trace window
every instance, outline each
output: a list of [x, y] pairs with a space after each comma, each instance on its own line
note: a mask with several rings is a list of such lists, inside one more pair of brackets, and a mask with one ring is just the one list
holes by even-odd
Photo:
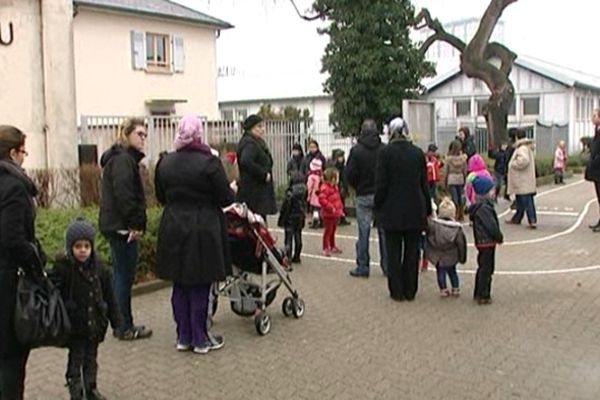
[[248, 113], [247, 109], [236, 109], [235, 112], [237, 119], [238, 120], [242, 121], [246, 119], [248, 115]]
[[234, 111], [232, 110], [222, 110], [221, 113], [221, 119], [227, 121], [233, 121], [234, 119]]
[[535, 97], [533, 98], [526, 98], [522, 99], [522, 105], [523, 115], [539, 115], [540, 111], [540, 101], [539, 97]]
[[157, 34], [147, 33], [146, 36], [146, 62], [147, 66], [162, 69], [166, 69], [170, 70], [170, 62], [171, 58], [170, 51], [170, 41], [169, 36]]
[[455, 107], [456, 117], [472, 116], [471, 115], [471, 104], [470, 100], [457, 100], [459, 101], [455, 101]]
[[514, 116], [516, 115], [516, 103], [518, 102], [514, 98], [510, 109], [509, 110], [509, 115]]

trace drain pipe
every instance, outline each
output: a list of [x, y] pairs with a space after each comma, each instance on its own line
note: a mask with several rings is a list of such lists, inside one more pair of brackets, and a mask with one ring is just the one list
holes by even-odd
[[44, 137], [45, 161], [45, 168], [49, 170], [50, 162], [50, 156], [48, 135], [49, 127], [47, 123], [47, 105], [46, 82], [46, 72], [45, 59], [44, 42], [45, 38], [44, 33], [44, 19], [43, 8], [41, 2], [39, 3], [40, 9], [40, 49], [41, 71], [42, 77], [41, 81], [43, 101], [42, 100], [43, 118], [43, 122], [42, 133]]

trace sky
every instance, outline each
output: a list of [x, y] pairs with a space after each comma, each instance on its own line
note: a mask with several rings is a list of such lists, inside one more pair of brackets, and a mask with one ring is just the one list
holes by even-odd
[[[234, 29], [223, 31], [217, 43], [218, 61], [219, 67], [229, 67], [235, 69], [237, 77], [300, 76], [319, 76], [321, 56], [329, 38], [316, 33], [322, 22], [307, 22], [299, 18], [288, 0], [173, 0], [179, 3], [225, 20], [234, 25]], [[505, 43], [518, 54], [522, 54], [600, 76], [600, 0], [519, 0], [506, 9], [502, 18], [505, 25]], [[415, 8], [428, 7], [433, 16], [445, 23], [472, 17], [480, 18], [490, 0], [414, 0]], [[311, 6], [312, 0], [297, 0], [300, 10], [306, 10]]]

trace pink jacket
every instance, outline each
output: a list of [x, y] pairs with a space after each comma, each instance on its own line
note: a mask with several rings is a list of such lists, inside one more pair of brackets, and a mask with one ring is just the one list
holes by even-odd
[[468, 168], [469, 174], [467, 175], [465, 187], [465, 194], [468, 205], [474, 204], [476, 200], [476, 194], [472, 184], [475, 177], [487, 177], [493, 180], [494, 179], [487, 169], [484, 159], [478, 154], [474, 154], [469, 160], [468, 164]]
[[321, 182], [321, 175], [317, 173], [310, 173], [307, 180], [308, 196], [307, 200], [311, 206], [316, 207], [320, 207], [319, 194], [319, 190]]
[[556, 170], [560, 170], [565, 171], [566, 169], [567, 162], [568, 158], [566, 151], [565, 151], [559, 147], [558, 146], [555, 152], [553, 167]]

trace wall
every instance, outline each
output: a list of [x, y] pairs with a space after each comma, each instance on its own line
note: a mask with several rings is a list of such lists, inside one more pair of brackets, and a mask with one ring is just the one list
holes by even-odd
[[71, 21], [72, 15], [72, 0], [41, 1], [35, 0], [0, 0], [0, 26], [4, 40], [8, 39], [8, 23], [12, 21], [14, 34], [13, 43], [7, 46], [0, 45], [0, 124], [15, 125], [27, 134], [27, 150], [30, 154], [24, 166], [28, 168], [71, 166], [76, 162], [76, 136], [74, 112], [74, 85], [72, 55]]
[[[215, 120], [218, 116], [216, 81], [217, 77], [216, 56], [216, 34], [215, 30], [181, 22], [176, 23], [162, 20], [79, 8], [74, 23], [75, 58], [77, 90], [77, 115], [146, 115], [149, 111], [145, 102], [150, 99], [184, 99], [188, 102], [176, 104], [175, 114], [196, 113]], [[183, 73], [151, 73], [132, 69], [130, 33], [132, 30], [183, 36], [185, 52], [185, 69]]]

